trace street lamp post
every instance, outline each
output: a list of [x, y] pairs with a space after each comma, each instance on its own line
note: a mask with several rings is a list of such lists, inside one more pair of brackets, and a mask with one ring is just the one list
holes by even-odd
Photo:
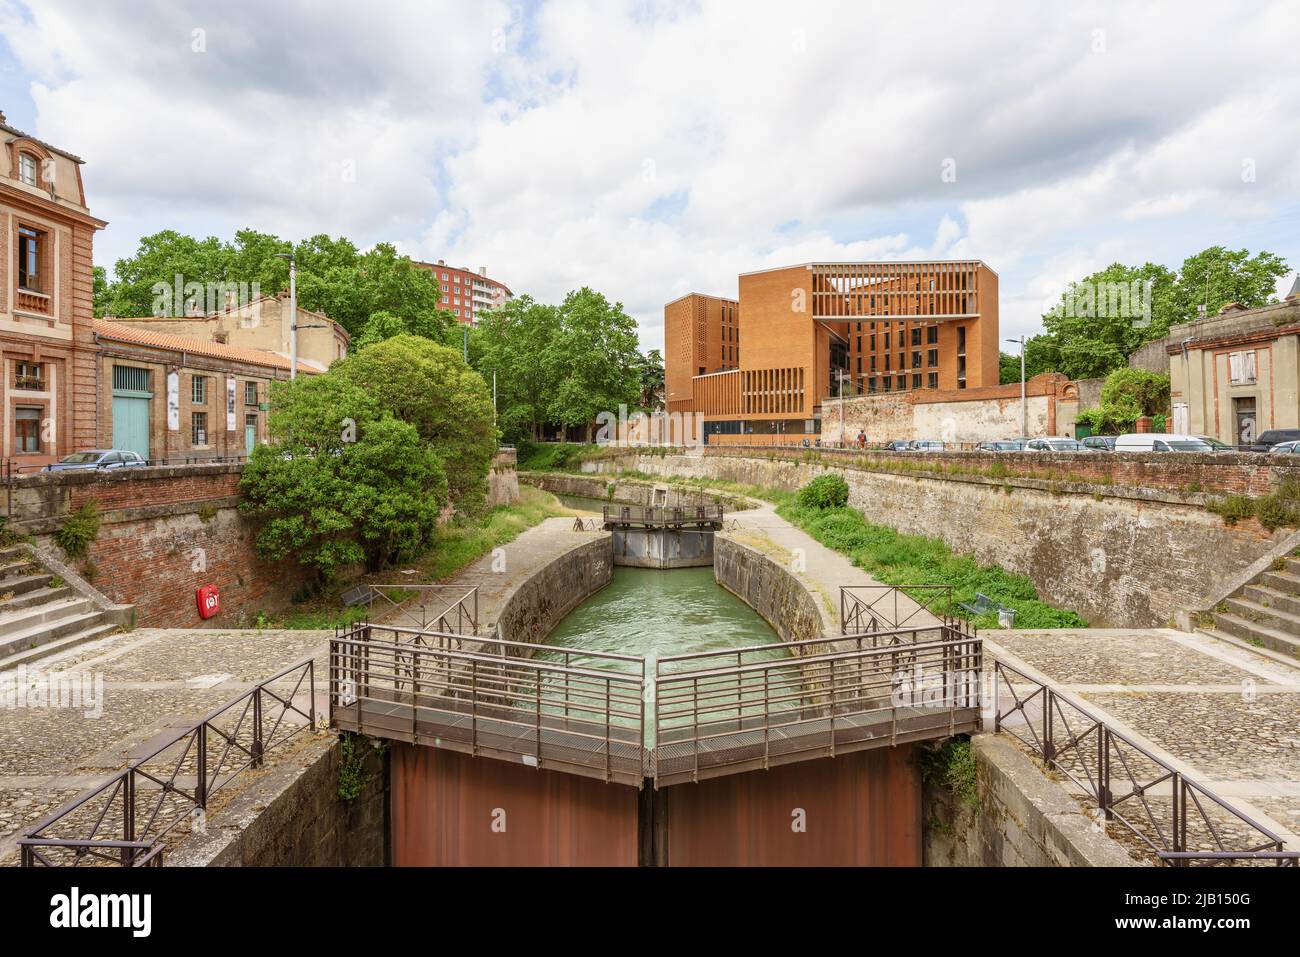
[[298, 325], [296, 294], [296, 260], [294, 254], [290, 252], [277, 254], [278, 258], [287, 259], [290, 266], [290, 310], [291, 314], [290, 335], [290, 344], [291, 380], [296, 378], [298, 359], [297, 337]]
[[840, 419], [840, 445], [842, 448], [845, 444], [845, 413], [843, 403], [843, 383], [845, 374], [844, 370], [837, 368], [836, 373], [838, 386]]
[[1025, 348], [1025, 338], [1023, 334], [1019, 339], [1007, 339], [1009, 343], [1019, 343], [1020, 347], [1021, 372], [1020, 381], [1021, 405], [1021, 422], [1020, 439], [1028, 438], [1027, 431], [1027, 416]]

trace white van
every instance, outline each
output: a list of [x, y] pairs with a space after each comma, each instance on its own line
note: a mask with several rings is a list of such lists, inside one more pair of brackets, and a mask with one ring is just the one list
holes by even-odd
[[1166, 452], [1209, 453], [1215, 451], [1211, 446], [1196, 436], [1179, 434], [1161, 433], [1135, 433], [1118, 436], [1114, 446], [1114, 452], [1147, 452], [1151, 451]]

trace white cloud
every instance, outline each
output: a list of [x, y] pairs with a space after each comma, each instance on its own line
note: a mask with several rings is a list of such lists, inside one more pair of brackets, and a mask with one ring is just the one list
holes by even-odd
[[[690, 289], [733, 294], [739, 272], [813, 259], [974, 256], [1000, 271], [1004, 332], [1031, 332], [1053, 287], [1116, 259], [1173, 262], [1215, 241], [1270, 248], [1295, 260], [1300, 246], [1275, 224], [1300, 193], [1300, 72], [1293, 64], [1294, 22], [1285, 2], [1227, 9], [1207, 3], [1091, 5], [910, 5], [602, 2], [559, 0], [524, 9], [502, 3], [441, 5], [226, 4], [219, 13], [162, 3], [125, 16], [111, 6], [54, 3], [0, 9], [4, 37], [31, 79], [40, 135], [84, 156], [92, 209], [114, 223], [99, 241], [99, 262], [127, 252], [141, 233], [167, 227], [202, 235], [250, 225], [291, 235], [341, 231], [364, 245], [387, 239], [416, 255], [487, 267], [514, 288], [551, 300], [584, 283], [624, 302], [642, 323], [644, 345], [658, 346], [663, 303]], [[190, 53], [192, 30], [206, 29], [207, 53]], [[355, 183], [341, 177], [346, 162], [355, 164]], [[940, 177], [948, 159], [956, 182]]]

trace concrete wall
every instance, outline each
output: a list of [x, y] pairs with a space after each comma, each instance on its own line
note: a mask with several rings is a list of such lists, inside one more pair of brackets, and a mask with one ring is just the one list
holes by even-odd
[[831, 610], [822, 608], [794, 573], [781, 564], [753, 548], [721, 534], [715, 537], [714, 550], [715, 580], [721, 585], [738, 596], [763, 617], [784, 641], [798, 641], [816, 639], [832, 632], [835, 626]]
[[611, 503], [671, 507], [688, 507], [707, 504], [722, 504], [726, 510], [741, 510], [753, 507], [750, 501], [741, 497], [698, 487], [617, 477], [603, 477], [544, 472], [523, 472], [521, 481], [557, 495], [607, 500]]
[[362, 757], [366, 783], [359, 797], [347, 803], [337, 795], [341, 756], [337, 736], [312, 739], [301, 752], [261, 773], [256, 781], [240, 788], [228, 804], [207, 815], [206, 833], [190, 833], [164, 861], [169, 866], [278, 866], [282, 867], [381, 866], [389, 863], [389, 752], [370, 749], [360, 737], [353, 740], [365, 751]]
[[498, 451], [489, 472], [488, 479], [489, 485], [487, 503], [490, 507], [511, 504], [519, 499], [519, 485], [517, 469], [517, 453], [515, 449], [503, 449]]
[[1029, 866], [1133, 866], [1137, 864], [1116, 841], [1094, 827], [1093, 817], [1059, 785], [1048, 779], [1039, 767], [1005, 738], [987, 734], [970, 739], [977, 763], [979, 808], [971, 808], [949, 790], [928, 783], [923, 790], [923, 862], [925, 866]]
[[609, 582], [612, 575], [611, 542], [609, 534], [599, 534], [591, 540], [573, 548], [553, 560], [522, 583], [506, 601], [497, 620], [497, 637], [506, 640], [541, 644], [553, 628], [574, 608]]
[[[936, 471], [889, 471], [866, 455], [752, 453], [749, 457], [726, 453], [598, 460], [597, 468], [623, 467], [675, 477], [711, 478], [794, 491], [827, 470], [843, 474], [850, 488], [850, 505], [862, 510], [868, 520], [906, 533], [941, 537], [954, 551], [1029, 577], [1047, 602], [1077, 611], [1094, 625], [1167, 626], [1180, 608], [1200, 605], [1219, 581], [1267, 555], [1288, 533], [1267, 533], [1253, 519], [1230, 526], [1204, 507], [1205, 494], [1166, 491], [1125, 484], [976, 474], [976, 465], [996, 461], [994, 456], [934, 456]], [[1173, 461], [1167, 454], [1161, 462], [1115, 462], [1112, 456], [1003, 456], [1000, 461], [1027, 462], [1046, 475], [1047, 458], [1059, 469], [1073, 467], [1140, 471], [1146, 465], [1169, 481], [1176, 474], [1198, 474], [1199, 464]], [[1235, 480], [1253, 487], [1269, 469], [1242, 467]], [[964, 461], [969, 474], [948, 474], [938, 470], [947, 461]], [[922, 468], [927, 455], [901, 459]], [[1233, 465], [1220, 465], [1224, 480], [1232, 479]]]
[[611, 531], [613, 563], [618, 566], [665, 569], [709, 566], [713, 564], [714, 531], [667, 528], [616, 528]]

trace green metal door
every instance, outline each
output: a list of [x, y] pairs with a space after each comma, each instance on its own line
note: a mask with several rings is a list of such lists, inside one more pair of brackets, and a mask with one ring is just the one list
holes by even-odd
[[149, 442], [150, 398], [115, 394], [113, 400], [113, 448], [135, 451], [144, 459], [149, 459]]

